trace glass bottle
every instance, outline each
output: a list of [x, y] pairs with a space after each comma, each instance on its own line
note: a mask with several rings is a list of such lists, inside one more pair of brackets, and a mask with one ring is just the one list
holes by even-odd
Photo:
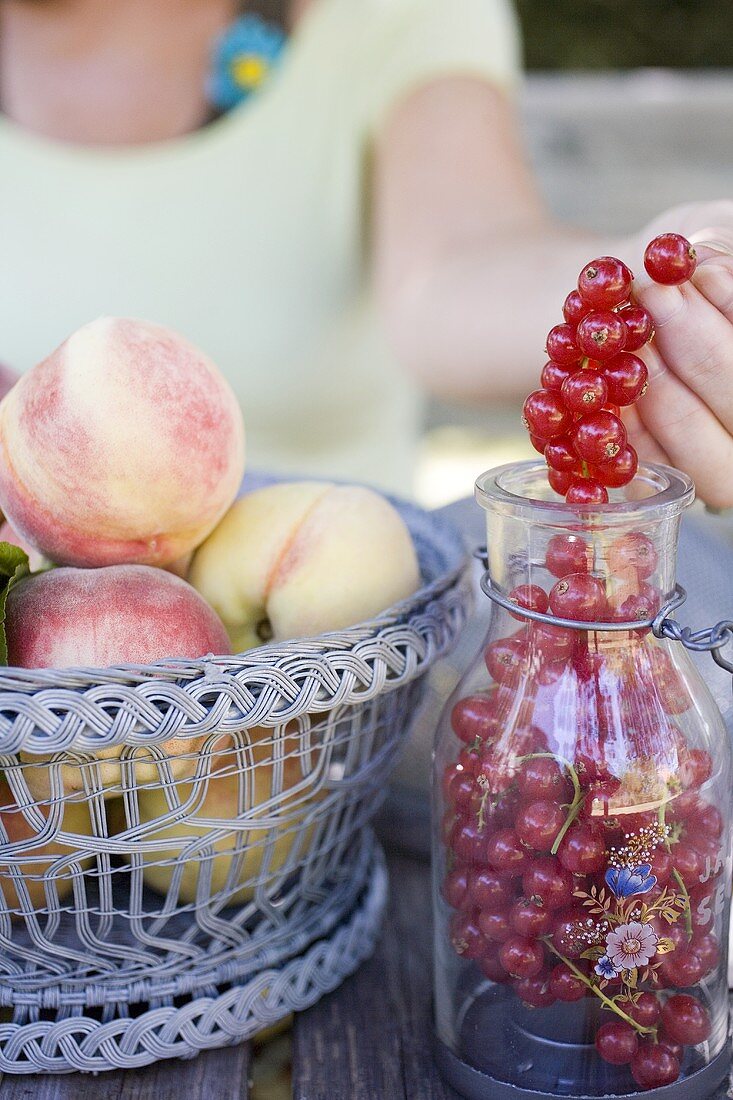
[[[541, 461], [504, 466], [478, 478], [475, 497], [486, 511], [489, 575], [496, 602], [489, 632], [476, 659], [449, 702], [437, 736], [434, 764], [434, 877], [437, 1051], [442, 1074], [468, 1098], [653, 1096], [708, 1099], [726, 1075], [730, 1061], [726, 958], [731, 880], [731, 747], [719, 711], [695, 666], [681, 645], [656, 638], [648, 624], [674, 593], [676, 548], [680, 514], [694, 499], [693, 485], [683, 474], [665, 467], [647, 466], [611, 505], [569, 505], [553, 496]], [[560, 626], [541, 619], [544, 614], [581, 623], [581, 629]]]

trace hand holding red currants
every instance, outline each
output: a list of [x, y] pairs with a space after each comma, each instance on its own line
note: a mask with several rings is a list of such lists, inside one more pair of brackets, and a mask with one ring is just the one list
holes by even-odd
[[[635, 353], [654, 337], [654, 321], [648, 312], [633, 301], [633, 275], [624, 262], [608, 255], [589, 262], [580, 273], [577, 289], [568, 295], [563, 306], [564, 322], [554, 327], [547, 336], [548, 361], [541, 374], [542, 387], [529, 395], [523, 407], [523, 420], [535, 447], [547, 459], [549, 485], [570, 503], [597, 504], [608, 503], [608, 488], [620, 488], [632, 480], [639, 466], [636, 452], [629, 442], [619, 409], [632, 406], [647, 390], [647, 367]], [[665, 233], [652, 240], [644, 253], [645, 270], [654, 281], [669, 286], [687, 282], [696, 268], [696, 254], [689, 242], [679, 234]]]

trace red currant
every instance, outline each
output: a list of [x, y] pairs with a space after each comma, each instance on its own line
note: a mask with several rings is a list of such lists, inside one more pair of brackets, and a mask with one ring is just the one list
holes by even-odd
[[707, 837], [717, 839], [722, 835], [723, 827], [723, 820], [721, 812], [716, 806], [708, 804], [701, 803], [700, 808], [694, 815], [694, 828]]
[[600, 466], [616, 457], [627, 444], [627, 435], [623, 424], [619, 418], [610, 412], [602, 410], [578, 421], [573, 433], [573, 446], [579, 458], [596, 466]]
[[473, 915], [460, 912], [454, 914], [450, 923], [450, 936], [452, 944], [456, 953], [463, 957], [471, 959], [478, 959], [485, 953], [487, 945], [485, 939], [477, 925]]
[[540, 380], [542, 388], [558, 393], [560, 392], [565, 379], [572, 375], [577, 369], [575, 364], [568, 366], [563, 366], [550, 360], [545, 365], [541, 373]]
[[645, 392], [647, 387], [648, 373], [645, 363], [637, 356], [632, 354], [627, 351], [623, 351], [607, 362], [605, 366], [603, 377], [606, 383], [607, 400], [620, 407], [632, 406]]
[[583, 573], [588, 572], [590, 563], [590, 548], [587, 542], [579, 536], [571, 535], [555, 535], [548, 542], [545, 559], [545, 564], [548, 571], [557, 577], [564, 577], [571, 573]]
[[674, 285], [682, 283], [690, 279], [697, 266], [697, 256], [695, 250], [686, 238], [676, 233], [666, 233], [657, 237], [648, 244], [644, 254], [644, 265], [648, 274], [655, 282], [667, 285]]
[[509, 976], [501, 964], [499, 958], [499, 945], [494, 943], [487, 943], [485, 953], [478, 961], [478, 965], [483, 974], [492, 981], [498, 983], [503, 983], [509, 981]]
[[504, 638], [491, 643], [485, 651], [485, 660], [488, 671], [494, 680], [498, 683], [507, 684], [516, 683], [528, 667], [526, 644], [520, 638]]
[[705, 934], [696, 934], [692, 942], [692, 948], [701, 960], [704, 967], [704, 975], [708, 974], [719, 964], [721, 957], [720, 943], [714, 934], [709, 933]]
[[645, 580], [655, 572], [658, 564], [658, 555], [654, 542], [646, 535], [635, 530], [615, 539], [609, 548], [607, 557], [610, 571], [613, 575], [622, 577], [631, 570], [634, 576], [641, 580]]
[[558, 857], [561, 864], [573, 874], [591, 874], [602, 869], [606, 862], [607, 856], [605, 843], [602, 835], [587, 825], [576, 823], [568, 830], [558, 850]]
[[[509, 601], [523, 608], [545, 614], [549, 605], [547, 593], [540, 586], [533, 584], [526, 584], [515, 587], [508, 596]], [[514, 615], [513, 617], [521, 620], [522, 616]]]
[[704, 976], [706, 972], [706, 967], [701, 957], [694, 950], [682, 951], [676, 950], [669, 955], [664, 957], [665, 973], [670, 985], [680, 988], [688, 988], [697, 984]]
[[592, 478], [575, 477], [570, 480], [565, 495], [567, 503], [585, 505], [608, 503], [609, 499], [607, 490], [601, 482]]
[[565, 821], [566, 814], [560, 806], [556, 803], [545, 800], [537, 800], [522, 808], [517, 816], [515, 826], [516, 831], [521, 841], [529, 847], [539, 852], [549, 852], [557, 836]]
[[575, 336], [577, 347], [582, 355], [602, 362], [610, 359], [625, 349], [627, 329], [624, 323], [616, 313], [606, 310], [598, 310], [590, 313], [580, 321]]
[[511, 976], [519, 978], [531, 978], [539, 974], [543, 967], [544, 961], [544, 950], [542, 945], [536, 942], [514, 934], [504, 942], [499, 953], [499, 958], [502, 965]]
[[454, 706], [451, 713], [451, 725], [454, 732], [459, 739], [469, 745], [473, 744], [477, 739], [484, 740], [495, 737], [500, 730], [500, 726], [496, 713], [496, 705], [492, 694], [486, 693], [477, 693], [459, 700]]
[[487, 858], [490, 865], [497, 871], [510, 877], [522, 875], [530, 863], [528, 851], [522, 844], [516, 832], [511, 829], [505, 829], [495, 834], [488, 843], [487, 850]]
[[675, 868], [683, 880], [688, 890], [701, 882], [706, 870], [704, 856], [690, 844], [681, 841], [673, 845], [671, 852]]
[[480, 931], [487, 940], [493, 943], [502, 943], [515, 933], [510, 922], [508, 912], [504, 910], [494, 911], [482, 911], [477, 914], [477, 924]]
[[517, 997], [525, 1004], [533, 1008], [548, 1007], [554, 1003], [555, 998], [551, 991], [548, 979], [546, 974], [541, 973], [535, 977], [516, 979], [512, 982], [512, 988]]
[[561, 496], [566, 496], [572, 483], [577, 480], [574, 475], [568, 472], [556, 470], [552, 468], [548, 468], [547, 478], [552, 489]]
[[501, 911], [506, 909], [514, 895], [511, 882], [489, 868], [484, 867], [470, 872], [467, 881], [466, 888], [468, 900], [476, 907], [483, 911]]
[[603, 256], [588, 263], [582, 270], [578, 279], [578, 290], [582, 300], [593, 308], [610, 310], [626, 301], [630, 295], [633, 279], [632, 271], [621, 261], [611, 256]]
[[444, 898], [452, 908], [459, 909], [464, 908], [468, 899], [468, 869], [464, 866], [458, 866], [449, 872], [444, 882], [442, 893]]
[[633, 479], [638, 469], [638, 455], [632, 444], [628, 444], [620, 450], [617, 455], [599, 467], [588, 465], [589, 476], [608, 488], [620, 488], [630, 483]]
[[573, 290], [566, 297], [562, 310], [565, 321], [575, 329], [580, 321], [592, 308], [589, 304], [585, 302], [577, 290]]
[[609, 396], [608, 386], [604, 376], [599, 371], [588, 369], [582, 369], [571, 375], [563, 384], [561, 391], [562, 399], [566, 407], [575, 413], [583, 414], [604, 408]]
[[476, 817], [469, 818], [459, 818], [456, 822], [449, 838], [449, 845], [458, 859], [465, 863], [482, 865], [486, 858], [487, 846], [489, 842], [489, 833], [486, 822], [481, 828]]
[[553, 922], [550, 911], [533, 901], [523, 898], [518, 898], [514, 903], [510, 911], [510, 919], [514, 928], [519, 935], [532, 939], [536, 939], [548, 934], [551, 930]]
[[651, 340], [654, 334], [653, 320], [648, 312], [642, 307], [630, 305], [625, 307], [619, 311], [618, 315], [623, 321], [627, 329], [625, 349], [630, 352], [638, 350]]
[[543, 455], [547, 444], [547, 441], [538, 436], [533, 434], [530, 431], [529, 435], [530, 441], [534, 449], [539, 453]]
[[675, 994], [664, 1004], [661, 1014], [662, 1024], [665, 1034], [680, 1044], [694, 1046], [708, 1039], [712, 1030], [709, 1011], [694, 997], [687, 994]]
[[684, 1052], [684, 1047], [662, 1033], [658, 1033], [657, 1040], [658, 1045], [671, 1053], [677, 1060], [681, 1062]]
[[623, 1021], [602, 1024], [597, 1033], [595, 1043], [597, 1052], [603, 1060], [613, 1065], [627, 1065], [637, 1053], [639, 1044], [636, 1032], [629, 1024]]
[[[588, 991], [588, 987], [565, 963], [559, 963], [551, 972], [549, 986], [555, 999], [564, 1002], [573, 1002], [583, 999]], [[582, 968], [583, 964], [579, 962], [578, 969]]]
[[566, 323], [555, 326], [548, 334], [546, 346], [547, 354], [552, 361], [562, 366], [571, 366], [580, 362], [583, 355], [577, 346], [575, 329], [570, 325]]
[[531, 393], [524, 402], [523, 411], [523, 419], [530, 432], [547, 440], [566, 434], [572, 424], [572, 415], [564, 405], [559, 395], [548, 390], [540, 389]]
[[601, 621], [607, 612], [607, 602], [604, 582], [589, 573], [577, 573], [568, 575], [557, 581], [549, 593], [549, 608], [555, 616], [566, 619], [579, 620], [586, 622]]
[[618, 1007], [642, 1027], [654, 1027], [659, 1019], [661, 1010], [659, 1001], [653, 993], [647, 992], [641, 992], [634, 1003], [625, 999], [618, 1000]]
[[524, 761], [519, 771], [517, 779], [518, 787], [521, 794], [526, 800], [551, 799], [560, 802], [568, 799], [572, 791], [570, 783], [559, 764], [555, 760], [545, 757], [541, 757]]
[[545, 445], [544, 454], [548, 466], [555, 470], [575, 474], [580, 473], [581, 465], [574, 450], [571, 437], [567, 434], [550, 441]]
[[648, 1041], [644, 1041], [639, 1046], [639, 1050], [630, 1062], [632, 1076], [637, 1085], [645, 1089], [653, 1089], [672, 1083], [677, 1080], [680, 1074], [680, 1064], [678, 1058], [668, 1050], [665, 1046]]
[[705, 750], [693, 747], [687, 754], [680, 768], [680, 778], [683, 788], [688, 789], [701, 787], [712, 775], [712, 760], [710, 754]]
[[572, 875], [559, 862], [555, 857], [534, 858], [523, 876], [522, 883], [523, 894], [529, 899], [536, 901], [547, 909], [554, 910], [565, 906], [571, 901], [574, 887]]

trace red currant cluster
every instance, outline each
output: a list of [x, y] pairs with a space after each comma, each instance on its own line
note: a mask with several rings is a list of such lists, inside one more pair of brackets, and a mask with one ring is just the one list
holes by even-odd
[[[693, 703], [669, 655], [645, 629], [612, 637], [527, 620], [511, 636], [489, 642], [482, 656], [493, 683], [459, 700], [452, 709], [451, 727], [461, 747], [443, 773], [443, 838], [448, 859], [442, 895], [451, 908], [450, 933], [454, 950], [533, 1009], [596, 997], [609, 1015], [596, 1034], [596, 1053], [611, 1065], [627, 1065], [637, 1087], [650, 1090], [678, 1079], [685, 1049], [707, 1040], [712, 1027], [709, 1009], [689, 991], [721, 964], [721, 948], [714, 919], [723, 899], [723, 816], [708, 794], [714, 765], [708, 752], [693, 743], [677, 724]], [[662, 595], [654, 584], [659, 558], [653, 541], [637, 530], [614, 538], [602, 556], [611, 579], [594, 576], [592, 546], [580, 534], [552, 536], [542, 564], [555, 583], [517, 586], [508, 596], [517, 607], [588, 622], [652, 617]], [[569, 710], [569, 728], [564, 730], [560, 699]], [[623, 762], [619, 766], [619, 729], [625, 739]], [[621, 950], [633, 961], [624, 969]]]
[[[615, 257], [605, 256], [588, 263], [580, 273], [577, 288], [568, 294], [563, 307], [564, 323], [555, 326], [548, 334], [546, 349], [549, 359], [541, 373], [541, 388], [532, 392], [524, 402], [523, 419], [533, 445], [547, 460], [549, 485], [571, 503], [607, 503], [609, 488], [620, 488], [633, 480], [639, 460], [629, 440], [619, 410], [634, 404], [647, 390], [647, 367], [635, 353], [652, 339], [654, 330], [650, 313], [633, 302], [633, 275], [629, 268]], [[669, 233], [657, 237], [647, 246], [644, 261], [647, 272], [657, 282], [670, 285], [688, 281], [696, 267], [696, 253], [688, 241], [678, 234]]]

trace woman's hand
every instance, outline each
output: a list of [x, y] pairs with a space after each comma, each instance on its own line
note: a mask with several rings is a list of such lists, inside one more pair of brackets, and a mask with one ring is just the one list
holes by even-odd
[[668, 287], [651, 283], [643, 267], [642, 256], [644, 244], [663, 231], [677, 231], [694, 240], [729, 242], [733, 254], [733, 202], [690, 204], [662, 215], [640, 234], [634, 255], [629, 256], [636, 277], [635, 296], [655, 319], [656, 337], [641, 353], [649, 369], [649, 392], [624, 415], [631, 439], [641, 457], [679, 467], [693, 477], [700, 497], [713, 508], [733, 507], [733, 256], [703, 245], [696, 245], [700, 263], [690, 283]]

